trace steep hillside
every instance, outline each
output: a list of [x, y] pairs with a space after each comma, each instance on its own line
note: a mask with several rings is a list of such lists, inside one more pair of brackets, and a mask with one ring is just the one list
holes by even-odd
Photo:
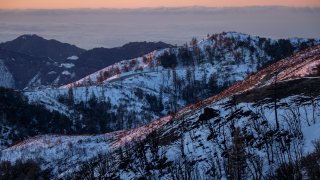
[[[310, 172], [302, 168], [308, 168], [305, 163], [299, 163], [307, 153], [313, 151], [312, 141], [319, 138], [320, 118], [320, 80], [319, 76], [320, 54], [320, 45], [300, 52], [290, 57], [273, 64], [263, 69], [216, 95], [208, 99], [186, 107], [177, 112], [141, 127], [130, 130], [124, 130], [106, 134], [91, 136], [67, 136], [51, 135], [39, 136], [28, 140], [6, 149], [1, 152], [1, 161], [7, 160], [11, 161], [31, 159], [37, 160], [43, 169], [50, 170], [54, 178], [107, 178], [135, 179], [145, 177], [164, 179], [197, 179], [246, 178], [259, 179], [271, 178], [280, 179], [285, 177], [292, 179], [302, 176], [306, 178], [310, 177]], [[294, 163], [296, 168], [291, 169]]]

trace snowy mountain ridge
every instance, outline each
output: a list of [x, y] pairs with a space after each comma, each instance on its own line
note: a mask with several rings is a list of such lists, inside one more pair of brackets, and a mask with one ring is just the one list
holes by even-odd
[[[154, 71], [155, 67], [157, 71], [161, 70], [161, 65], [158, 59], [166, 52], [169, 52], [176, 55], [177, 59], [183, 61], [183, 57], [179, 57], [179, 52], [181, 49], [189, 51], [199, 51], [202, 61], [206, 62], [210, 60], [212, 55], [210, 51], [221, 51], [227, 55], [221, 58], [227, 61], [229, 60], [232, 62], [219, 62], [222, 63], [231, 63], [236, 59], [235, 57], [244, 59], [245, 63], [250, 64], [249, 59], [255, 63], [257, 63], [257, 58], [264, 58], [265, 63], [274, 60], [263, 48], [265, 48], [265, 41], [268, 41], [271, 45], [278, 43], [279, 40], [273, 39], [263, 38], [242, 33], [234, 32], [224, 32], [226, 33], [214, 34], [205, 38], [200, 41], [195, 40], [195, 41], [180, 47], [157, 50], [138, 58], [125, 60], [102, 69], [77, 81], [61, 87], [65, 88], [81, 86], [91, 84], [95, 84], [95, 85], [108, 82], [125, 74], [124, 76], [132, 74], [132, 76], [141, 72], [145, 73], [149, 71]], [[295, 51], [303, 44], [307, 45], [311, 43], [315, 45], [320, 43], [320, 39], [291, 38], [287, 40]], [[232, 45], [245, 43], [250, 51], [258, 51], [256, 52], [247, 52], [240, 47], [233, 49]], [[253, 68], [246, 73], [253, 73], [257, 67], [250, 67]], [[182, 64], [178, 64], [176, 68], [180, 68]], [[228, 48], [228, 50], [224, 50], [219, 48]], [[228, 54], [228, 52], [233, 50], [232, 54]], [[237, 57], [239, 52], [242, 57]], [[262, 64], [256, 64], [256, 66], [262, 66]], [[220, 66], [228, 65], [229, 64], [224, 64]], [[256, 56], [254, 57], [247, 57], [249, 56]], [[213, 60], [217, 62], [217, 59]], [[220, 65], [215, 64], [216, 66]], [[254, 64], [250, 65], [254, 66]]]

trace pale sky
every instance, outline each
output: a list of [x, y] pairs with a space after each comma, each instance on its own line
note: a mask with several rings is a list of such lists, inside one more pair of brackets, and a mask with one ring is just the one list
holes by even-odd
[[219, 7], [259, 6], [282, 6], [305, 7], [320, 7], [320, 0], [255, 0], [161, 0], [157, 1], [153, 0], [0, 0], [0, 9], [54, 9], [77, 8], [128, 8], [151, 7], [175, 7], [196, 6]]

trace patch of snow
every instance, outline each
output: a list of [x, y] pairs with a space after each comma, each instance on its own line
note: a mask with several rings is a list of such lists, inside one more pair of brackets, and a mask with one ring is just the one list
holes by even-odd
[[74, 55], [69, 57], [68, 56], [67, 60], [78, 60], [79, 58], [80, 57]]
[[316, 140], [320, 140], [320, 122], [319, 124], [315, 124], [317, 125], [303, 127], [302, 130], [304, 137], [304, 153], [309, 153], [313, 151], [314, 149], [313, 141]]
[[73, 63], [63, 63], [59, 66], [62, 67], [67, 68], [71, 68], [75, 66]]
[[51, 75], [56, 74], [58, 73], [54, 71], [50, 71], [49, 73], [48, 71], [48, 75]]
[[58, 75], [58, 77], [54, 80], [52, 84], [54, 85], [58, 85], [60, 80], [60, 75]]
[[[52, 111], [56, 111], [67, 116], [71, 116], [69, 115], [74, 111], [72, 111], [65, 105], [59, 102], [58, 101], [57, 99], [53, 98], [52, 99], [52, 94], [49, 94], [48, 91], [42, 90], [37, 90], [37, 93], [32, 93], [35, 91], [29, 90], [31, 91], [26, 90], [25, 92], [24, 90], [24, 96], [25, 94], [28, 98], [29, 103], [39, 103], [45, 106], [48, 110]], [[62, 94], [61, 92], [60, 94]]]
[[39, 72], [31, 79], [26, 87], [39, 87], [41, 84], [41, 76], [40, 78], [41, 72]]
[[62, 75], [71, 76], [71, 73], [68, 71], [64, 71], [63, 70]]

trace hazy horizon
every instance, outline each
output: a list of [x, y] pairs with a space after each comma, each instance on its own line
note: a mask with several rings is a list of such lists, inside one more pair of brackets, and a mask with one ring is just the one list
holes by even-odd
[[117, 47], [129, 42], [138, 41], [162, 41], [167, 43], [180, 45], [189, 41], [192, 37], [203, 38], [208, 34], [219, 33], [225, 31], [234, 31], [266, 37], [277, 38], [299, 37], [310, 38], [319, 38], [320, 32], [320, 8], [305, 8], [274, 6], [234, 7], [214, 8], [194, 6], [192, 7], [182, 7], [170, 8], [166, 7], [150, 8], [120, 9], [80, 9], [46, 10], [0, 10], [0, 42], [11, 40], [23, 34], [36, 34], [47, 39], [55, 39], [64, 42], [73, 44], [86, 49], [97, 47]]
[[81, 7], [61, 8], [17, 8], [11, 9], [1, 8], [0, 6], [0, 11], [53, 11], [58, 10], [56, 11], [73, 10], [141, 10], [146, 9], [144, 10], [164, 9], [162, 8], [171, 9], [192, 9], [196, 8], [211, 9], [223, 9], [252, 8], [286, 8], [307, 9], [320, 9], [320, 5], [318, 6], [300, 6], [280, 5], [257, 5], [237, 6], [218, 6], [220, 7], [210, 6], [193, 5], [189, 6], [173, 6], [175, 7], [169, 6], [157, 6], [151, 7], [145, 6], [139, 7], [134, 7], [130, 8], [126, 7], [93, 7], [95, 8], [87, 7]]
[[230, 0], [219, 1], [211, 0], [172, 0], [152, 1], [148, 0], [110, 0], [106, 1], [102, 0], [93, 0], [89, 1], [85, 0], [70, 0], [66, 1], [58, 0], [53, 1], [33, 0], [0, 0], [1, 7], [4, 9], [25, 9], [29, 8], [34, 9], [44, 9], [79, 8], [128, 8], [151, 7], [157, 7], [161, 6], [172, 7], [198, 6], [215, 7], [233, 7], [256, 6], [283, 6], [306, 7], [320, 7], [320, 2], [317, 0], [284, 0], [280, 1], [272, 0]]

